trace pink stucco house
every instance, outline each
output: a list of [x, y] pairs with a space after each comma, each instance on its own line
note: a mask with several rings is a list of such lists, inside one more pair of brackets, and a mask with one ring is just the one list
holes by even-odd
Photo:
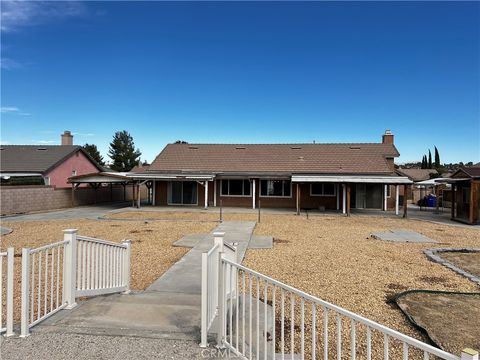
[[0, 146], [0, 175], [2, 179], [2, 183], [12, 179], [22, 179], [21, 183], [29, 184], [29, 179], [43, 179], [44, 184], [59, 188], [72, 187], [67, 183], [68, 177], [102, 171], [104, 169], [92, 159], [84, 149], [80, 146], [73, 145], [73, 137], [69, 131], [65, 131], [61, 136], [61, 145], [40, 146], [38, 145], [4, 145]]

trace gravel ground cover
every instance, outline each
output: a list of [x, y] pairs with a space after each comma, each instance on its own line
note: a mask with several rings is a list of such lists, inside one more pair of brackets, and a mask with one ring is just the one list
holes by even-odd
[[190, 341], [171, 340], [135, 337], [107, 336], [62, 333], [37, 333], [25, 339], [15, 337], [4, 339], [0, 336], [0, 358], [14, 360], [53, 360], [74, 359], [78, 360], [105, 359], [133, 360], [142, 359], [167, 359], [171, 360], [184, 359], [212, 359], [216, 357], [209, 357], [210, 349], [202, 350], [196, 342]]
[[[133, 211], [114, 213], [110, 214], [105, 218], [114, 219], [128, 219], [151, 220], [174, 220], [197, 221], [219, 221], [219, 212], [205, 211], [197, 211], [193, 212], [170, 211]], [[257, 221], [257, 214], [253, 213], [248, 214], [232, 213], [223, 213], [222, 218], [225, 220], [234, 220]]]
[[1, 223], [15, 230], [10, 234], [0, 237], [0, 249], [4, 250], [11, 246], [15, 248], [15, 290], [14, 295], [15, 313], [14, 317], [18, 321], [20, 317], [21, 251], [22, 247], [35, 248], [44, 245], [63, 240], [63, 229], [70, 228], [77, 228], [82, 235], [118, 242], [128, 239], [132, 240], [131, 281], [131, 287], [135, 290], [143, 290], [159, 277], [186, 253], [190, 249], [171, 246], [175, 241], [188, 234], [201, 233], [208, 233], [216, 227], [217, 223], [211, 222], [187, 221], [162, 222], [128, 221], [117, 222], [93, 220], [52, 220], [50, 221], [38, 221]]
[[397, 302], [404, 312], [411, 316], [417, 325], [427, 330], [429, 337], [437, 344], [441, 347], [455, 353], [459, 353], [463, 348], [467, 347], [475, 349], [480, 349], [480, 293], [477, 295], [469, 295], [446, 293], [434, 293], [412, 292], [401, 296], [397, 300]]
[[[274, 249], [248, 250], [244, 263], [251, 268], [320, 298], [355, 312], [389, 327], [424, 341], [426, 337], [413, 327], [401, 311], [389, 301], [398, 293], [411, 289], [424, 289], [469, 292], [479, 291], [479, 287], [465, 278], [439, 264], [429, 261], [423, 253], [424, 249], [433, 247], [477, 247], [480, 243], [480, 232], [476, 230], [429, 223], [420, 221], [371, 216], [331, 217], [326, 216], [309, 218], [284, 215], [263, 215], [261, 224], [257, 224], [255, 233], [259, 235], [272, 235], [274, 239]], [[382, 242], [370, 238], [370, 234], [375, 231], [385, 231], [398, 228], [407, 228], [439, 241], [438, 245]], [[383, 349], [383, 337], [374, 336], [374, 354], [379, 356]], [[343, 328], [343, 348], [348, 350], [350, 326], [346, 321]], [[356, 340], [360, 355], [365, 353], [365, 341]], [[365, 339], [365, 329], [358, 328], [358, 339]], [[329, 324], [330, 334], [335, 332], [334, 318]], [[307, 311], [305, 322], [307, 328], [311, 325], [310, 316]], [[295, 318], [300, 320], [300, 313], [298, 305], [295, 309]], [[307, 333], [306, 351], [310, 352], [310, 343]], [[330, 348], [335, 348], [335, 336], [331, 340]], [[391, 345], [392, 356], [402, 356], [396, 352]], [[297, 344], [299, 344], [300, 330], [296, 330]], [[299, 321], [295, 321], [295, 328], [299, 328]], [[286, 315], [291, 310], [286, 309]]]

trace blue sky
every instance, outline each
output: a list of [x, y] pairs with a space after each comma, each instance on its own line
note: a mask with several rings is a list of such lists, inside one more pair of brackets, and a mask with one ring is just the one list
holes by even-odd
[[1, 141], [5, 144], [56, 144], [65, 129], [75, 133], [75, 144], [96, 143], [105, 157], [114, 131], [126, 129], [132, 134], [145, 159], [151, 162], [165, 144], [180, 139], [192, 142], [377, 142], [386, 128], [394, 132], [401, 157], [397, 162], [419, 160], [429, 147], [438, 146], [443, 162], [480, 161], [480, 2], [333, 2], [282, 3], [214, 2], [81, 2], [2, 2], [1, 57]]

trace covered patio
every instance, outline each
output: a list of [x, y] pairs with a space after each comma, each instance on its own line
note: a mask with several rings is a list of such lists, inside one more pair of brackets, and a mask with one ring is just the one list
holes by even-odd
[[[303, 207], [301, 190], [303, 184], [310, 184], [310, 189], [312, 189], [312, 184], [332, 184], [335, 188], [336, 209], [349, 217], [351, 213], [353, 201], [356, 209], [381, 209], [386, 212], [389, 208], [389, 199], [392, 195], [390, 186], [394, 186], [395, 189], [394, 194], [395, 197], [394, 204], [395, 215], [399, 215], [400, 202], [400, 186], [403, 186], [403, 194], [407, 194], [410, 187], [413, 182], [406, 177], [382, 176], [330, 175], [292, 175], [292, 183], [295, 184], [296, 198], [296, 211], [298, 215]], [[407, 201], [403, 200], [403, 217], [407, 217]], [[356, 193], [352, 199], [352, 192]]]

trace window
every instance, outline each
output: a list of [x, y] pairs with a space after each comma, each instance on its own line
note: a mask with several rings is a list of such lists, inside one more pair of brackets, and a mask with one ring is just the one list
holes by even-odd
[[291, 197], [291, 180], [261, 180], [261, 189], [260, 196], [267, 197]]
[[310, 187], [310, 195], [313, 196], [336, 196], [336, 187], [334, 183], [312, 183]]
[[77, 171], [76, 170], [72, 170], [72, 176], [76, 176], [77, 175]]
[[250, 181], [247, 179], [223, 179], [221, 185], [221, 196], [250, 196]]
[[50, 178], [48, 177], [44, 177], [44, 181], [45, 185], [50, 185]]
[[390, 185], [386, 185], [387, 192], [386, 196], [387, 194], [387, 198], [390, 198], [391, 196], [391, 187]]

